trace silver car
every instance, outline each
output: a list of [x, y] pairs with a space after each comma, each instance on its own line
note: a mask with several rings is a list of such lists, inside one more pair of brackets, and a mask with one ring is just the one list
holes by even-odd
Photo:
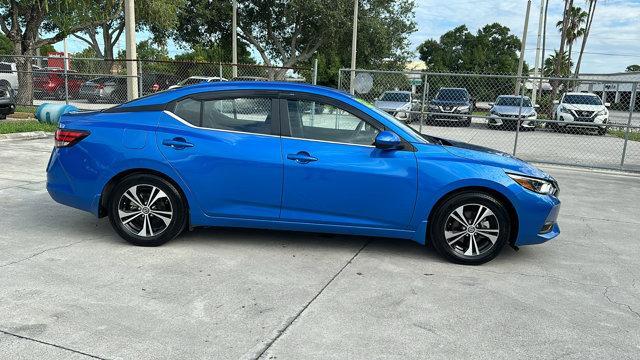
[[399, 120], [409, 122], [417, 118], [416, 114], [411, 114], [407, 111], [420, 111], [420, 104], [419, 100], [415, 99], [410, 91], [385, 91], [379, 98], [375, 99], [374, 104], [376, 107], [390, 114]]
[[[491, 128], [500, 128], [513, 130], [516, 129], [516, 124], [519, 124], [521, 130], [534, 130], [536, 125], [537, 116], [536, 107], [531, 102], [529, 97], [525, 97], [510, 95], [499, 95], [494, 103], [488, 103], [491, 107], [490, 112], [490, 116], [488, 120], [488, 126]], [[519, 121], [516, 120], [520, 117]]]

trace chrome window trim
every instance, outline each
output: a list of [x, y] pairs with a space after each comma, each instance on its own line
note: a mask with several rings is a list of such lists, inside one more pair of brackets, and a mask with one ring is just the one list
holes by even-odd
[[184, 119], [177, 115], [167, 110], [163, 110], [163, 112], [181, 123], [189, 127], [197, 129], [213, 131], [218, 132], [235, 133], [240, 134], [246, 134], [259, 136], [274, 137], [280, 138], [280, 135], [268, 134], [259, 133], [251, 132], [238, 131], [234, 130], [219, 129], [204, 127], [197, 126], [190, 123]]
[[334, 144], [345, 145], [362, 147], [377, 148], [373, 145], [367, 145], [350, 143], [346, 143], [333, 141], [325, 140], [314, 139], [304, 138], [289, 136], [282, 136], [283, 139], [291, 139], [308, 141], [317, 142], [327, 143]]

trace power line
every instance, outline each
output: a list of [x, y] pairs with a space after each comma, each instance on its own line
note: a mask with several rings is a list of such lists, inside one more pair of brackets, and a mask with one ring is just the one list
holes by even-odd
[[[639, 57], [640, 59], [640, 54], [623, 54], [595, 52], [586, 52], [585, 50], [584, 54], [598, 55], [609, 56], [630, 57]], [[545, 50], [552, 51], [557, 51], [557, 49], [549, 48], [545, 48]], [[527, 48], [529, 49], [525, 49], [525, 51], [534, 51], [537, 49], [533, 48]]]

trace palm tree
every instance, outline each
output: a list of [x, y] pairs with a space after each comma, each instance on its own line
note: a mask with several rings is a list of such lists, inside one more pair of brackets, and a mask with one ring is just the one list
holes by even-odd
[[576, 66], [575, 73], [575, 77], [577, 77], [579, 73], [582, 60], [584, 51], [589, 34], [591, 29], [596, 6], [597, 4], [597, 0], [587, 0], [589, 4], [588, 17], [586, 28], [586, 30], [582, 39], [582, 42], [578, 60]]
[[559, 73], [555, 74], [558, 76], [563, 77], [570, 75], [571, 71], [572, 63], [568, 54], [568, 52], [565, 52], [562, 57], [559, 57], [559, 53], [557, 50], [547, 58], [544, 60], [543, 67], [543, 72], [544, 76], [552, 76], [555, 71], [556, 63], [559, 62], [561, 63]]
[[584, 26], [587, 22], [589, 14], [581, 9], [580, 7], [571, 7], [568, 12], [566, 19], [568, 22], [565, 28], [564, 21], [559, 21], [556, 25], [561, 33], [564, 27], [565, 35], [565, 39], [568, 49], [569, 59], [571, 59], [572, 51], [572, 47], [576, 40], [584, 35], [586, 30]]

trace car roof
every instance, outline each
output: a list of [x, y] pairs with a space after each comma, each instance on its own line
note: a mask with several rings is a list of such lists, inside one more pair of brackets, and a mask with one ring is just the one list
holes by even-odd
[[263, 90], [282, 91], [296, 91], [321, 95], [336, 98], [353, 98], [353, 96], [343, 91], [331, 88], [303, 83], [291, 82], [257, 81], [228, 81], [226, 82], [207, 82], [166, 90], [122, 104], [121, 107], [144, 106], [164, 104], [188, 95], [200, 93], [220, 91], [247, 90], [254, 90], [259, 91]]
[[384, 91], [384, 93], [404, 93], [411, 94], [411, 92], [409, 91], [392, 90], [391, 90], [387, 91]]
[[[520, 98], [523, 96], [519, 95], [499, 95], [498, 98]], [[528, 96], [524, 96], [524, 99], [529, 99], [529, 97]]]
[[594, 96], [598, 97], [599, 96], [593, 93], [585, 92], [568, 92], [564, 94], [567, 95], [581, 95]]

